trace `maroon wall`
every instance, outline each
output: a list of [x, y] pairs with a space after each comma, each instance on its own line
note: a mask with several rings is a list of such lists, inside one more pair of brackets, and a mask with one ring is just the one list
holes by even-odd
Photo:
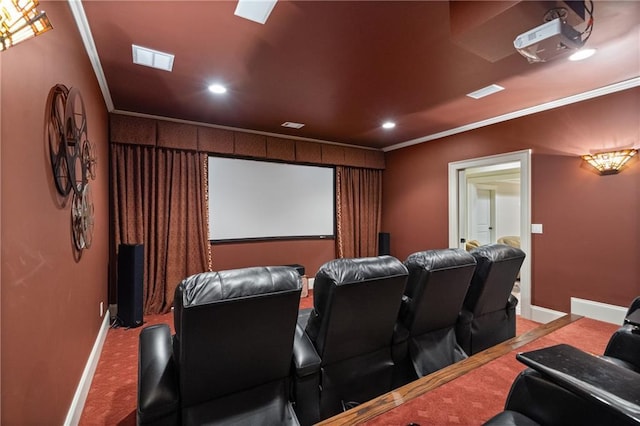
[[[99, 315], [99, 302], [106, 302], [107, 290], [108, 235], [107, 118], [105, 105], [67, 2], [41, 1], [40, 7], [47, 12], [55, 29], [17, 45], [1, 53], [1, 168], [1, 340], [1, 423], [18, 425], [33, 424], [63, 424], [75, 391], [103, 320]], [[84, 251], [79, 261], [75, 260], [70, 230], [70, 205], [61, 206], [55, 192], [50, 164], [44, 140], [45, 107], [49, 89], [57, 83], [79, 88], [86, 105], [89, 140], [96, 144], [98, 158], [97, 179], [91, 182], [95, 212], [95, 231], [92, 248]]]
[[640, 88], [636, 88], [582, 102], [387, 153], [383, 192], [383, 230], [391, 233], [391, 253], [402, 259], [414, 251], [448, 246], [448, 162], [527, 149], [532, 149], [532, 223], [543, 223], [544, 234], [532, 236], [532, 304], [568, 312], [571, 296], [624, 306], [640, 293], [640, 235], [637, 222], [640, 212], [640, 163], [635, 159], [618, 175], [600, 177], [583, 165], [579, 155], [593, 151], [640, 145]]
[[618, 175], [600, 176], [592, 172], [580, 159], [573, 156], [535, 155], [533, 162], [534, 187], [533, 191], [534, 221], [544, 224], [544, 234], [532, 236], [534, 256], [532, 298], [534, 304], [550, 307], [568, 312], [570, 296], [625, 306], [636, 296], [640, 295], [640, 230], [638, 223], [640, 212], [640, 162], [634, 160], [631, 166]]

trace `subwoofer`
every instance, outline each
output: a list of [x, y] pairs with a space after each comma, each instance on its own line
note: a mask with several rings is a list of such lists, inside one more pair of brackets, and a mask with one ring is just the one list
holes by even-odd
[[378, 235], [378, 255], [390, 255], [390, 233], [382, 232], [381, 231]]
[[143, 293], [144, 253], [143, 244], [121, 244], [118, 251], [117, 280], [117, 321], [120, 326], [129, 327], [137, 327], [143, 324]]

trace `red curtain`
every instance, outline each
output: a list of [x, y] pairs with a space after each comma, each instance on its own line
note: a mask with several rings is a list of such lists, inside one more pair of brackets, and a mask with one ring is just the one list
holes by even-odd
[[376, 256], [378, 252], [378, 234], [381, 224], [382, 170], [364, 169], [338, 166], [336, 170], [336, 215], [337, 227], [336, 252], [338, 257], [343, 258], [363, 257]]
[[111, 166], [114, 242], [116, 248], [121, 244], [144, 244], [144, 313], [151, 314], [168, 312], [173, 304], [175, 288], [183, 278], [209, 269], [210, 250], [207, 227], [206, 172], [207, 154], [187, 151], [164, 149], [148, 146], [111, 144]]

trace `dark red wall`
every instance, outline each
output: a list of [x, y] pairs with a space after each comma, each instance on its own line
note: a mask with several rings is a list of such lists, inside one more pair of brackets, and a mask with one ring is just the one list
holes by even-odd
[[[105, 105], [67, 2], [41, 1], [40, 7], [46, 11], [54, 27], [47, 33], [17, 45], [1, 53], [1, 165], [1, 356], [1, 423], [9, 425], [63, 424], [103, 319], [99, 315], [99, 303], [107, 299], [108, 228], [107, 117]], [[97, 178], [91, 182], [95, 212], [95, 233], [92, 247], [84, 252], [79, 262], [74, 259], [70, 229], [70, 205], [59, 205], [53, 184], [51, 168], [44, 140], [45, 108], [48, 92], [57, 82], [79, 88], [86, 105], [89, 140], [96, 144], [98, 157]]]
[[579, 156], [592, 151], [640, 145], [640, 88], [635, 88], [544, 112], [387, 153], [383, 195], [383, 230], [391, 232], [391, 253], [402, 259], [415, 251], [448, 246], [448, 162], [527, 149], [532, 149], [532, 223], [543, 223], [544, 234], [532, 236], [532, 304], [568, 313], [571, 296], [624, 306], [640, 293], [640, 248], [638, 222], [640, 211], [640, 164], [635, 158], [621, 174], [600, 177], [584, 166]]
[[535, 155], [533, 162], [533, 173], [535, 186], [533, 192], [534, 216], [536, 223], [544, 223], [544, 235], [533, 235], [534, 267], [532, 299], [536, 305], [551, 307], [552, 302], [566, 312], [569, 308], [568, 301], [572, 296], [624, 306], [640, 293], [640, 242], [640, 230], [638, 225], [640, 201], [640, 162], [633, 160], [633, 164], [619, 175], [599, 176], [583, 165], [581, 159], [571, 156]]

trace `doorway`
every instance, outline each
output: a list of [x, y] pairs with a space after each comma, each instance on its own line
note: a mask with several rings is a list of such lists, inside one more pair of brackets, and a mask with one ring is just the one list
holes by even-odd
[[[496, 242], [499, 237], [516, 235], [520, 237], [520, 247], [527, 255], [522, 266], [520, 276], [520, 293], [519, 304], [521, 317], [531, 319], [531, 263], [530, 162], [531, 150], [525, 150], [516, 152], [449, 163], [449, 247], [465, 246], [460, 240], [475, 239], [483, 244]], [[496, 207], [496, 191], [507, 183], [518, 186], [518, 198], [516, 202], [511, 196], [507, 207]], [[501, 220], [499, 211], [504, 208], [510, 209], [507, 213], [503, 213]]]

